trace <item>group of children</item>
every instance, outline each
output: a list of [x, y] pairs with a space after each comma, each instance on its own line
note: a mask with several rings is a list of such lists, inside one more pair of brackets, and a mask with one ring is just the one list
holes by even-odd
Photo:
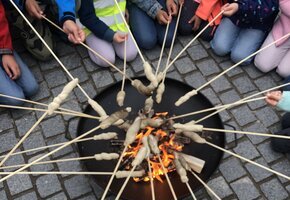
[[[59, 36], [67, 39], [71, 42], [77, 44], [82, 41], [113, 64], [115, 61], [116, 55], [123, 60], [125, 56], [128, 63], [137, 57], [137, 49], [128, 31], [121, 15], [124, 15], [127, 21], [139, 47], [146, 49], [151, 49], [157, 44], [163, 44], [167, 24], [170, 23], [166, 40], [166, 47], [171, 44], [180, 6], [182, 6], [178, 28], [179, 35], [188, 35], [197, 33], [223, 11], [223, 13], [199, 36], [204, 40], [209, 41], [213, 52], [220, 56], [230, 55], [232, 61], [236, 63], [241, 61], [259, 49], [272, 43], [290, 32], [290, 0], [177, 0], [117, 0], [118, 7], [113, 0], [13, 0], [24, 13], [47, 42], [52, 49], [55, 47], [50, 28], [41, 17], [45, 15], [57, 22], [68, 36], [56, 31]], [[23, 20], [23, 18], [13, 12], [9, 0], [0, 0], [0, 89], [0, 93], [21, 98], [30, 97], [38, 91], [38, 84], [30, 70], [13, 49], [5, 10], [9, 12], [9, 18], [13, 26], [18, 29], [28, 51], [38, 59], [47, 61], [50, 57], [50, 53]], [[254, 60], [256, 67], [262, 71], [267, 72], [277, 67], [277, 73], [283, 77], [288, 77], [290, 73], [290, 38], [285, 38], [269, 48], [259, 53]], [[278, 104], [281, 99], [290, 102], [290, 95], [275, 92], [268, 95], [267, 101], [272, 105]], [[90, 59], [99, 66], [106, 67], [110, 65], [89, 51]], [[0, 103], [19, 105], [20, 101], [0, 97]], [[250, 58], [241, 64], [246, 65], [252, 62], [254, 58]], [[271, 100], [275, 99], [275, 104]]]

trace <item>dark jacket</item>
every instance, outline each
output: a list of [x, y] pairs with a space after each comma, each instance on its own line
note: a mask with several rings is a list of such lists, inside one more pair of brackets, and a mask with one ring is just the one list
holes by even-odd
[[0, 36], [0, 54], [7, 54], [7, 53], [11, 54], [13, 49], [12, 46], [12, 42], [9, 30], [8, 22], [7, 21], [4, 8], [1, 0], [0, 1]]
[[242, 28], [247, 28], [258, 29], [266, 32], [270, 31], [272, 27], [276, 17], [279, 11], [279, 1], [277, 0], [238, 0], [239, 8], [238, 12], [229, 18], [231, 19], [233, 23]]

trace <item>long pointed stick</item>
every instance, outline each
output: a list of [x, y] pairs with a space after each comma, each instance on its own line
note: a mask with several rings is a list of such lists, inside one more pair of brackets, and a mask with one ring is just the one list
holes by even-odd
[[13, 148], [4, 158], [0, 163], [0, 166], [4, 165], [3, 164], [11, 155], [23, 142], [32, 132], [41, 122], [48, 114], [48, 111], [46, 111], [38, 120], [26, 133], [21, 139]]
[[87, 132], [72, 140], [68, 142], [54, 150], [39, 158], [28, 164], [6, 176], [1, 179], [0, 178], [0, 182], [2, 182], [6, 180], [12, 176], [13, 176], [18, 173], [26, 169], [32, 165], [38, 162], [55, 153], [70, 145], [92, 133], [100, 128], [100, 126], [97, 127]]
[[[22, 175], [51, 175], [49, 174], [58, 175], [110, 175], [113, 173], [109, 172], [79, 172], [63, 171], [57, 171], [41, 172], [32, 172], [34, 171], [30, 172], [24, 171], [25, 172], [20, 172], [17, 174]], [[9, 175], [13, 173], [14, 172], [0, 172], [0, 175]]]
[[254, 165], [264, 169], [277, 175], [287, 179], [288, 180], [290, 180], [290, 177], [283, 174], [274, 170], [264, 166], [260, 164], [248, 159], [244, 157], [234, 153], [230, 151], [216, 145], [210, 142], [206, 141], [205, 145], [206, 144], [208, 144], [208, 145], [220, 150], [233, 156], [250, 163]]
[[188, 182], [185, 183], [190, 192], [193, 199], [196, 200], [197, 200], [196, 197], [193, 192]]
[[177, 200], [177, 197], [174, 190], [171, 182], [169, 178], [166, 170], [164, 165], [163, 164], [162, 159], [161, 161], [160, 155], [157, 155], [163, 171], [168, 183], [170, 189], [173, 196], [175, 200]]
[[147, 158], [148, 167], [149, 171], [150, 184], [151, 188], [152, 200], [155, 200], [155, 196], [154, 183], [153, 179], [152, 170], [150, 164], [150, 160], [151, 159]]
[[129, 174], [126, 178], [126, 179], [121, 188], [115, 199], [115, 200], [119, 200], [119, 199], [127, 184], [132, 175], [132, 174], [136, 168], [137, 166], [136, 164], [131, 170]]
[[212, 193], [217, 200], [221, 200], [221, 199], [208, 185], [200, 178], [191, 170], [189, 171], [194, 175], [192, 176], [196, 176], [195, 177], [208, 191]]

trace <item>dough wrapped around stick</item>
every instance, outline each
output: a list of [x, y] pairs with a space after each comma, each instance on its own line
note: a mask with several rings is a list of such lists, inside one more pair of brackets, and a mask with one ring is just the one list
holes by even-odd
[[136, 88], [138, 92], [142, 94], [147, 96], [151, 96], [153, 92], [154, 88], [150, 88], [145, 86], [140, 80], [136, 79], [132, 81], [131, 85], [135, 88]]
[[119, 125], [118, 124], [118, 128], [123, 129], [121, 130], [127, 131], [131, 125], [128, 121], [125, 121], [125, 122]]
[[147, 149], [147, 154], [146, 152], [145, 158], [149, 158], [150, 154], [150, 149], [149, 145], [148, 136], [144, 136], [142, 139], [143, 146]]
[[48, 106], [48, 115], [52, 115], [54, 112], [54, 111], [58, 109], [63, 102], [68, 96], [77, 85], [79, 82], [80, 81], [76, 78], [71, 81], [65, 86], [60, 94], [56, 97], [53, 100]]
[[148, 113], [152, 110], [154, 103], [152, 96], [148, 97], [145, 101], [144, 112], [147, 113]]
[[108, 140], [112, 139], [117, 138], [117, 133], [113, 132], [107, 132], [109, 133], [104, 133], [97, 135], [93, 136], [93, 140]]
[[95, 154], [94, 157], [97, 161], [102, 160], [112, 160], [117, 159], [119, 158], [119, 154], [115, 153], [102, 153], [98, 154]]
[[[130, 172], [131, 171], [117, 171], [116, 174], [116, 178], [125, 178], [129, 176]], [[131, 178], [132, 177], [141, 177], [145, 174], [145, 170], [139, 170], [141, 171], [136, 171], [132, 172]]]
[[190, 155], [182, 153], [178, 153], [180, 157], [182, 156], [185, 160], [189, 167], [193, 170], [198, 173], [201, 173], [202, 169], [203, 170], [205, 163], [205, 161]]
[[[162, 72], [160, 72], [157, 76], [157, 80], [159, 84], [163, 79], [163, 77], [164, 77]], [[151, 91], [155, 90], [156, 86], [155, 88], [154, 86], [151, 82], [147, 87], [151, 89], [149, 90], [153, 90]]]
[[100, 121], [101, 121], [108, 117], [108, 116], [102, 106], [97, 103], [97, 102], [92, 99], [89, 99], [88, 102], [94, 110], [98, 113], [101, 118]]
[[148, 126], [155, 128], [159, 128], [164, 122], [164, 120], [160, 118], [155, 119], [149, 118], [144, 118], [146, 119], [142, 119], [141, 122], [141, 129], [143, 129], [147, 127]]
[[126, 95], [125, 91], [119, 91], [116, 98], [117, 103], [120, 107], [124, 105], [124, 100]]
[[193, 124], [186, 124], [176, 123], [172, 125], [174, 126], [173, 127], [176, 129], [180, 129], [184, 132], [202, 132], [203, 130], [203, 125]]
[[146, 158], [149, 153], [150, 155], [150, 151], [148, 154], [148, 148], [147, 148], [144, 146], [142, 146], [139, 150], [135, 158], [132, 163], [133, 168], [135, 166], [136, 166], [140, 165], [145, 158]]
[[147, 62], [145, 62], [143, 66], [144, 66], [144, 72], [147, 78], [152, 84], [155, 88], [158, 86], [158, 82], [157, 78], [154, 74], [152, 70], [152, 69], [151, 65]]
[[189, 180], [187, 176], [187, 172], [186, 171], [179, 160], [179, 157], [177, 153], [175, 151], [174, 153], [174, 157], [175, 157], [173, 162], [174, 162], [176, 169], [177, 172], [180, 176], [180, 178], [183, 183], [187, 183]]
[[194, 132], [191, 132], [185, 131], [181, 133], [183, 134], [183, 135], [190, 138], [191, 140], [197, 143], [203, 144], [207, 143], [205, 142], [207, 141], [198, 134]]
[[165, 90], [165, 85], [163, 81], [158, 87], [156, 97], [156, 101], [158, 104], [161, 103], [163, 94]]
[[135, 141], [137, 133], [140, 131], [141, 122], [141, 118], [140, 117], [136, 117], [136, 118], [133, 123], [129, 128], [126, 133], [126, 137], [124, 143], [125, 146], [132, 144]]
[[126, 118], [129, 114], [130, 111], [131, 113], [131, 107], [127, 107], [127, 108], [117, 111], [112, 114], [101, 122], [100, 127], [101, 129], [105, 129], [109, 127], [115, 123], [119, 121], [117, 120], [122, 120]]
[[178, 158], [180, 162], [184, 169], [189, 170], [187, 171], [191, 170], [190, 166], [189, 165], [186, 161], [184, 157], [182, 157], [184, 156], [178, 153], [176, 154], [178, 154]]
[[193, 90], [189, 92], [188, 93], [178, 99], [178, 101], [176, 101], [175, 105], [178, 106], [179, 106], [187, 101], [193, 96], [197, 94], [197, 91], [195, 90]]
[[148, 138], [149, 146], [151, 150], [155, 155], [159, 155], [160, 153], [160, 149], [158, 147], [158, 141], [156, 137], [152, 135], [149, 135]]

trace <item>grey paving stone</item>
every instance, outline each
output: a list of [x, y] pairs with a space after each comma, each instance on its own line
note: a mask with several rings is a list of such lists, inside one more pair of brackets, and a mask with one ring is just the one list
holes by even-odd
[[[267, 133], [268, 131], [264, 125], [257, 121], [256, 122], [247, 127], [242, 130], [246, 131], [253, 132], [263, 133]], [[247, 136], [251, 141], [254, 144], [258, 144], [266, 140], [267, 138], [268, 140], [268, 137], [264, 137], [253, 135], [247, 135]]]
[[45, 71], [54, 69], [60, 67], [59, 63], [54, 59], [50, 59], [50, 60], [43, 62], [44, 61], [39, 61], [39, 64], [41, 71]]
[[211, 180], [207, 183], [210, 188], [222, 199], [227, 197], [233, 194], [233, 192], [226, 181], [225, 180], [222, 176], [220, 176]]
[[232, 118], [226, 110], [223, 111], [218, 113], [221, 118], [222, 122], [226, 122], [232, 119]]
[[[24, 159], [23, 155], [19, 154], [18, 155], [14, 155], [10, 157], [10, 158], [5, 161], [4, 165], [7, 166], [12, 166], [26, 163]], [[16, 168], [8, 168], [3, 170], [6, 172], [15, 171], [15, 169], [18, 169]], [[18, 151], [20, 150], [16, 151], [16, 152], [20, 152]]]
[[227, 182], [231, 182], [245, 175], [246, 173], [246, 172], [242, 166], [239, 160], [235, 158], [231, 158], [225, 161], [220, 164], [219, 169], [223, 175]]
[[[91, 98], [95, 97], [97, 93], [97, 92], [94, 87], [92, 83], [90, 81], [85, 83], [80, 84], [83, 89], [88, 93]], [[77, 98], [81, 103], [83, 103], [87, 101], [87, 99], [84, 95], [79, 89], [80, 88], [76, 88], [74, 91]]]
[[253, 64], [252, 64], [248, 66], [244, 66], [243, 68], [247, 73], [250, 77], [250, 78], [255, 79], [264, 75], [264, 73], [263, 73], [256, 68]]
[[277, 86], [277, 85], [273, 79], [271, 77], [267, 76], [264, 76], [260, 78], [254, 81], [254, 82], [261, 91], [272, 88], [273, 87]]
[[50, 92], [48, 88], [47, 83], [44, 81], [40, 83], [39, 86], [39, 90], [31, 99], [34, 101], [38, 101], [49, 97], [50, 96]]
[[248, 104], [251, 110], [253, 110], [253, 111], [259, 108], [266, 106], [268, 104], [264, 101], [266, 100], [256, 100], [258, 101], [249, 102]]
[[69, 179], [65, 181], [64, 182], [65, 187], [70, 197], [71, 198], [75, 198], [90, 192], [92, 191], [88, 182], [87, 178], [84, 176], [76, 176], [74, 177]]
[[15, 135], [14, 131], [10, 130], [10, 131], [5, 132], [7, 133], [2, 133], [0, 136], [0, 153], [7, 152], [5, 151], [11, 150], [18, 141], [18, 140], [15, 136]]
[[181, 76], [175, 71], [173, 72], [167, 73], [167, 77], [175, 80], [182, 81], [183, 83], [183, 80]]
[[255, 111], [255, 113], [259, 120], [267, 127], [268, 127], [280, 121], [279, 117], [277, 115], [274, 111], [273, 108], [272, 108], [268, 106], [268, 107], [263, 108]]
[[[48, 139], [47, 141], [47, 145], [49, 145], [61, 143], [69, 141], [63, 136], [65, 135], [60, 135], [55, 137], [51, 139]], [[72, 152], [73, 150], [74, 149], [70, 146], [68, 146], [66, 147], [61, 150], [57, 152], [52, 155], [54, 157], [52, 158], [57, 158], [61, 156], [65, 155]], [[56, 148], [50, 148], [50, 152], [51, 151]]]
[[79, 56], [76, 54], [72, 54], [68, 56], [66, 56], [61, 58], [61, 60], [66, 68], [69, 70], [76, 68], [80, 66], [81, 66], [81, 60], [80, 56]]
[[257, 148], [262, 155], [268, 164], [269, 163], [270, 163], [282, 157], [283, 155], [279, 153], [274, 152], [271, 148], [270, 145], [270, 141], [263, 143], [257, 146]]
[[[171, 58], [172, 61], [183, 49], [183, 46], [181, 45], [182, 44], [176, 41], [174, 45], [174, 47], [172, 51]], [[180, 57], [188, 56], [186, 54], [186, 51], [182, 53]], [[170, 47], [169, 49], [168, 47], [165, 51], [166, 51], [168, 56], [169, 53]]]
[[34, 66], [36, 67], [30, 67], [30, 69], [32, 72], [34, 76], [38, 83], [43, 81], [44, 79], [41, 71], [40, 70], [39, 66]]
[[46, 137], [51, 137], [65, 132], [65, 127], [64, 123], [62, 119], [58, 114], [57, 116], [44, 120], [41, 124], [42, 129], [45, 136]]
[[92, 77], [94, 81], [95, 85], [98, 89], [109, 85], [113, 83], [114, 81], [110, 73], [106, 70], [103, 70], [93, 74]]
[[[11, 108], [10, 112], [14, 120], [14, 125], [15, 123], [15, 119], [18, 119], [32, 112], [28, 110], [26, 110], [14, 109], [13, 111]], [[30, 104], [26, 103], [25, 102], [23, 106], [28, 107], [34, 107]]]
[[78, 53], [81, 57], [82, 58], [86, 58], [90, 55], [88, 55], [88, 50], [84, 47], [80, 45], [76, 46], [76, 49]]
[[[124, 80], [123, 79], [123, 75], [118, 72], [117, 71], [114, 75], [115, 79], [118, 81]], [[134, 73], [131, 68], [127, 68], [126, 71], [126, 75], [130, 77], [134, 77]]]
[[188, 48], [187, 51], [189, 55], [194, 61], [199, 60], [203, 58], [204, 58], [208, 57], [208, 53], [205, 50], [201, 45], [195, 45], [195, 46]]
[[277, 179], [273, 179], [269, 181], [262, 184], [261, 185], [261, 189], [263, 192], [265, 196], [268, 200], [282, 200], [287, 198], [290, 196], [287, 193], [287, 192], [279, 182]]
[[[224, 124], [225, 129], [228, 130], [234, 130], [234, 128], [233, 128], [234, 126], [236, 130], [239, 130], [239, 127], [235, 121], [229, 121], [231, 122], [226, 122], [228, 123]], [[226, 134], [226, 140], [227, 144], [233, 142], [235, 139], [235, 134], [229, 133], [231, 134]], [[236, 138], [238, 139], [242, 137], [244, 135], [238, 134], [236, 134]], [[231, 127], [232, 125], [233, 127]]]
[[[290, 170], [289, 165], [290, 167], [290, 162], [286, 159], [283, 160], [273, 165], [272, 166], [273, 169], [287, 176], [290, 176]], [[278, 177], [282, 183], [285, 183], [289, 181], [289, 180], [279, 176]]]
[[8, 129], [13, 128], [13, 119], [6, 113], [2, 114], [0, 116], [1, 121], [0, 119], [0, 134], [3, 131]]
[[45, 74], [45, 79], [47, 83], [49, 88], [52, 88], [63, 84], [68, 82], [64, 72], [60, 69], [53, 71]]
[[[44, 146], [46, 145], [43, 137], [42, 133], [38, 131], [38, 132], [32, 134], [23, 142], [23, 146], [25, 150], [31, 149], [39, 147]], [[40, 151], [33, 151], [35, 152], [29, 152], [25, 154], [30, 155], [31, 155], [36, 153]]]
[[41, 197], [44, 198], [49, 196], [55, 193], [60, 191], [61, 189], [61, 185], [59, 181], [57, 176], [55, 175], [45, 175], [38, 178], [37, 177], [36, 183], [37, 189]]
[[132, 66], [135, 73], [139, 73], [143, 72], [144, 68], [143, 67], [143, 63], [140, 57], [138, 55], [137, 58], [129, 64]]
[[196, 70], [196, 66], [194, 64], [188, 57], [184, 57], [184, 58], [177, 60], [174, 65], [175, 65], [177, 70], [178, 70], [178, 72], [182, 74], [186, 74], [194, 70]]
[[75, 48], [70, 44], [66, 43], [62, 41], [58, 41], [56, 47], [56, 52], [58, 56], [62, 56], [70, 54], [75, 52]]
[[[215, 92], [221, 92], [226, 90], [232, 88], [232, 86], [228, 80], [224, 77], [223, 76], [219, 78], [214, 81], [210, 84], [213, 88]], [[211, 78], [207, 80], [209, 80], [209, 81], [213, 78]]]
[[253, 114], [248, 107], [249, 106], [243, 105], [237, 108], [233, 108], [231, 111], [231, 112], [239, 125], [242, 126], [244, 126], [252, 122], [256, 121], [256, 117]]
[[[244, 72], [242, 69], [243, 68], [237, 67], [235, 67], [235, 68], [231, 70], [226, 73], [227, 75], [227, 76], [231, 77], [235, 76]], [[235, 64], [231, 61], [226, 61], [219, 64], [219, 66], [224, 70], [225, 70], [233, 66]]]
[[[57, 165], [60, 171], [71, 171], [78, 172], [83, 170], [81, 166], [81, 165], [80, 161], [71, 161], [69, 162], [61, 162], [57, 163]], [[63, 159], [76, 158], [77, 158], [80, 156], [74, 153], [67, 156], [61, 158]], [[63, 175], [61, 176], [65, 177], [68, 175]]]
[[76, 138], [77, 136], [77, 129], [79, 121], [79, 118], [75, 118], [75, 119], [70, 120], [68, 126], [68, 131], [71, 138]]
[[[69, 109], [75, 111], [82, 112], [82, 110], [79, 103], [76, 99], [72, 99], [68, 101], [66, 101], [66, 102], [62, 104], [62, 108]], [[76, 116], [70, 115], [63, 115], [64, 120], [68, 121], [69, 120], [75, 117]]]
[[256, 88], [250, 79], [246, 76], [243, 76], [239, 77], [233, 80], [233, 83], [239, 92], [240, 93], [242, 94], [250, 92], [255, 90]]
[[259, 192], [255, 185], [254, 184], [248, 177], [244, 177], [230, 184], [237, 196], [239, 200], [247, 200], [254, 199], [260, 196]]
[[97, 198], [93, 195], [91, 195], [84, 197], [77, 200], [94, 200]]
[[219, 95], [219, 97], [224, 105], [225, 104], [233, 103], [241, 99], [238, 93], [234, 90], [229, 90], [231, 91], [227, 91]]
[[220, 103], [220, 101], [217, 96], [215, 92], [210, 88], [206, 88], [208, 89], [204, 89], [199, 92], [201, 93], [214, 105], [216, 105]]
[[[259, 182], [273, 175], [272, 173], [266, 170], [254, 165], [250, 163], [247, 163], [245, 166], [255, 181], [255, 182]], [[263, 158], [260, 158], [254, 161], [266, 167], [269, 167], [267, 163]]]
[[[26, 115], [21, 118], [20, 119], [15, 121], [15, 122], [19, 135], [22, 136], [35, 124], [36, 120], [35, 114], [33, 113]], [[39, 126], [36, 126], [34, 130], [32, 131], [34, 132], [39, 130]]]
[[197, 88], [205, 83], [206, 83], [206, 81], [200, 72], [195, 72], [195, 73], [187, 75], [186, 77], [185, 75], [185, 79], [186, 83], [195, 88]]
[[[54, 165], [52, 164], [44, 164], [40, 165], [34, 165], [30, 166], [31, 171], [39, 172], [40, 171], [52, 171], [54, 169]], [[46, 154], [40, 154], [35, 156], [31, 158], [30, 158], [28, 162], [30, 163], [39, 158], [45, 155]], [[50, 161], [50, 160], [47, 156], [47, 158], [41, 160], [40, 162]], [[34, 175], [37, 176], [39, 175]]]
[[89, 76], [88, 78], [88, 74], [83, 67], [78, 67], [78, 68], [71, 70], [71, 73], [73, 77], [78, 78], [80, 83], [88, 80]]
[[96, 70], [99, 69], [99, 66], [95, 63], [89, 58], [85, 58], [84, 60], [83, 58], [83, 61], [85, 68], [88, 72], [91, 72]]
[[64, 195], [66, 194], [62, 192], [62, 193], [57, 194], [52, 197], [47, 199], [48, 200], [67, 200], [68, 199], [66, 195]]
[[199, 69], [204, 76], [209, 76], [220, 72], [221, 71], [219, 67], [217, 65], [214, 60], [210, 59], [208, 59], [201, 61], [196, 64], [198, 69]]
[[248, 140], [246, 140], [242, 142], [239, 142], [237, 147], [235, 148], [234, 149], [235, 152], [240, 155], [248, 159], [252, 159], [251, 160], [260, 156], [259, 152], [256, 149], [254, 145], [253, 147], [253, 144]]
[[25, 194], [15, 199], [16, 200], [38, 200], [38, 198], [35, 192], [31, 192], [26, 194]]
[[217, 56], [212, 50], [211, 48], [209, 51], [208, 51], [211, 56], [217, 63], [221, 63], [227, 61], [231, 60], [230, 59], [229, 55], [228, 55], [221, 57], [222, 56]]
[[[180, 43], [185, 47], [187, 45], [191, 42], [193, 38], [191, 34], [190, 36], [178, 36], [177, 38]], [[194, 46], [199, 44], [201, 43], [197, 40], [196, 40], [189, 46]]]
[[30, 189], [33, 187], [30, 177], [27, 175], [16, 175], [18, 176], [13, 176], [6, 180], [7, 182], [8, 187], [11, 195], [15, 195]]
[[8, 200], [5, 190], [1, 190], [3, 191], [0, 191], [0, 199], [3, 200]]
[[[143, 51], [150, 61], [151, 60], [159, 59], [160, 55], [161, 47], [158, 45], [156, 45], [156, 47], [152, 49], [148, 50], [143, 50]], [[164, 55], [165, 51], [165, 49], [163, 53]]]

